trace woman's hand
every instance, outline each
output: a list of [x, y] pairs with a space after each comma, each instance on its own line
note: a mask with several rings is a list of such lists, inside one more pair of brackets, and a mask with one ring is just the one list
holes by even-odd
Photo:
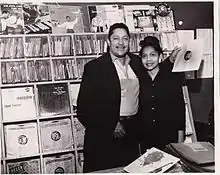
[[172, 63], [174, 63], [179, 52], [182, 48], [180, 45], [177, 45], [173, 50], [171, 53], [169, 58]]

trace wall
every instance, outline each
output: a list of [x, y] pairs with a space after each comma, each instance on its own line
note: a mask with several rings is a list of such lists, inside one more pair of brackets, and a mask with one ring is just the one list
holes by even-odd
[[[167, 3], [173, 8], [175, 17], [175, 25], [177, 30], [194, 30], [197, 28], [213, 28], [213, 23], [214, 19], [213, 14], [213, 3], [211, 2], [196, 3], [194, 2], [186, 2], [182, 3]], [[213, 78], [205, 78], [203, 79], [187, 80], [187, 84], [188, 86], [191, 103], [192, 111], [194, 119], [194, 121], [204, 123], [208, 123], [208, 117], [210, 112], [214, 105], [214, 82]], [[178, 25], [178, 24], [179, 19], [183, 21], [183, 25], [182, 26]]]
[[208, 117], [210, 112], [214, 106], [214, 82], [213, 78], [207, 78], [203, 79], [199, 79], [191, 80], [187, 80], [187, 83], [189, 92], [192, 111], [194, 119], [194, 121], [204, 123], [208, 123]]
[[[183, 2], [179, 3], [168, 3], [172, 8], [174, 10], [175, 24], [177, 30], [186, 29], [190, 29], [192, 30], [198, 28], [213, 28], [213, 3], [211, 2], [187, 2]], [[178, 25], [178, 21], [181, 20], [184, 22], [182, 26]]]

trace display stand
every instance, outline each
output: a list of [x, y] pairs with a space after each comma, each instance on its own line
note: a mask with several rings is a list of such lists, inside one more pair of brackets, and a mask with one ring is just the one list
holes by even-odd
[[196, 142], [197, 140], [196, 132], [193, 119], [192, 111], [190, 101], [188, 90], [188, 88], [185, 84], [184, 86], [182, 86], [183, 93], [186, 109], [186, 120], [189, 122], [186, 122], [186, 125], [190, 125], [191, 126], [186, 126], [186, 128], [190, 128], [191, 132], [187, 137], [191, 139], [192, 142]]

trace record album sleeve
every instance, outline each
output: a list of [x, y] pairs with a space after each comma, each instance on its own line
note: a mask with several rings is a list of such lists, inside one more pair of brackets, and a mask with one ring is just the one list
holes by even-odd
[[81, 6], [63, 5], [61, 6], [63, 7], [56, 5], [51, 5], [49, 6], [50, 12], [50, 14], [52, 22], [52, 33], [58, 34], [67, 33], [83, 33], [85, 28], [83, 20], [84, 15], [82, 11], [82, 7]]
[[61, 83], [63, 84], [54, 84], [40, 85], [38, 86], [38, 90], [39, 108], [40, 116], [44, 117], [47, 116], [59, 115], [71, 113], [70, 112], [69, 96], [68, 87], [66, 83]]
[[192, 143], [171, 143], [171, 145], [178, 153], [180, 155], [185, 158], [185, 159], [189, 161], [197, 164], [200, 165], [208, 164], [213, 163], [215, 162], [214, 155], [214, 147], [211, 143], [207, 142], [194, 142]]
[[30, 123], [18, 124], [14, 124], [6, 125], [4, 129], [5, 129], [6, 147], [6, 157], [10, 158], [17, 157], [21, 157], [26, 156], [35, 155], [39, 153], [37, 129], [37, 124], [32, 122]]
[[154, 6], [146, 5], [126, 5], [125, 4], [124, 9], [125, 22], [131, 32], [150, 32], [155, 31], [155, 22], [156, 22], [152, 15], [155, 8]]
[[[0, 15], [1, 19], [0, 22], [0, 34], [6, 35], [11, 34], [23, 34], [24, 32], [24, 20], [22, 12], [22, 5], [20, 4], [1, 4], [0, 7]], [[7, 15], [6, 16], [6, 11], [9, 14]]]
[[52, 32], [52, 27], [51, 20], [49, 12], [49, 7], [46, 5], [38, 5], [26, 3], [25, 2], [22, 6], [23, 12], [24, 22], [24, 26], [25, 34], [47, 34]]
[[202, 39], [197, 39], [189, 41], [186, 45], [185, 43], [182, 47], [182, 48], [177, 55], [175, 60], [172, 72], [185, 72], [189, 71], [198, 70], [202, 60], [203, 54], [202, 50], [203, 48], [204, 40]]
[[61, 155], [57, 156], [49, 157], [44, 158], [44, 162], [45, 172], [47, 174], [52, 174], [75, 173], [75, 162], [74, 155], [70, 153], [68, 154]]
[[169, 154], [158, 149], [153, 147], [154, 148], [149, 149], [142, 155], [137, 159], [124, 168], [124, 171], [131, 173], [162, 173], [164, 172], [176, 164], [180, 159]]
[[34, 96], [33, 87], [17, 87], [15, 88], [8, 88], [2, 89], [2, 96], [3, 116], [3, 120], [8, 120], [8, 121], [24, 119], [31, 118], [36, 118], [36, 111], [35, 100]]
[[88, 10], [90, 21], [90, 26], [91, 32], [108, 32], [111, 25], [115, 23], [124, 23], [124, 14], [122, 5], [114, 4], [111, 4], [107, 5], [98, 5], [88, 6]]
[[7, 172], [10, 174], [39, 174], [40, 172], [40, 160], [38, 159], [34, 159], [32, 160], [22, 161], [7, 163]]
[[73, 146], [73, 139], [71, 126], [71, 122], [69, 118], [65, 119], [55, 120], [48, 121], [44, 121], [40, 123], [40, 127], [41, 133], [43, 152], [50, 151], [54, 151], [67, 150], [72, 148]]

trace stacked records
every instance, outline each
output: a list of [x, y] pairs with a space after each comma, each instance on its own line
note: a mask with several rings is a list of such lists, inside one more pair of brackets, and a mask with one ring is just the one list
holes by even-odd
[[191, 172], [214, 172], [215, 170], [214, 151], [214, 147], [211, 143], [207, 142], [196, 142], [192, 143], [172, 143], [168, 145], [167, 146], [167, 151], [171, 154], [175, 156], [180, 158], [181, 162], [182, 162], [185, 169]]

